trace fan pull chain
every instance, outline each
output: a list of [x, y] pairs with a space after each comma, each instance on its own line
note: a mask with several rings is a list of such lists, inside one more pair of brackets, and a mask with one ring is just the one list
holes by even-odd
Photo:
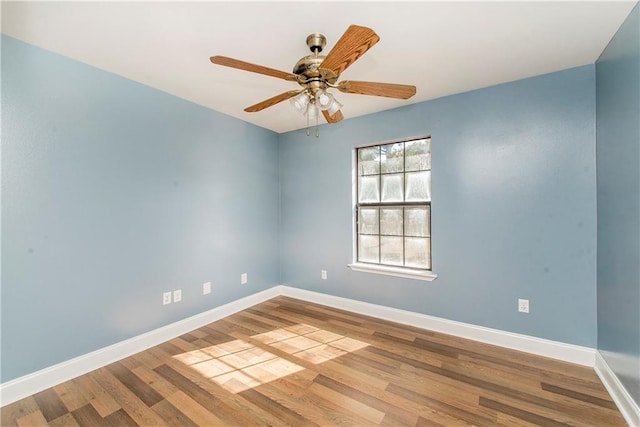
[[[316, 124], [315, 137], [318, 138], [319, 136], [318, 119], [318, 115], [320, 114], [316, 114]], [[314, 54], [315, 58], [317, 58], [319, 54], [320, 50], [318, 49], [314, 49]], [[306, 135], [309, 136], [309, 134]]]

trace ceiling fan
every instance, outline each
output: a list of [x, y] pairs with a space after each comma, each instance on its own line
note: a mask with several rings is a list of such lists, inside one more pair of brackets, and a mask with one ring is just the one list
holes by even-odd
[[[326, 44], [326, 37], [316, 32], [308, 36], [306, 42], [312, 53], [300, 59], [295, 65], [292, 73], [282, 71], [223, 56], [211, 56], [211, 63], [265, 75], [298, 83], [303, 89], [285, 92], [246, 108], [245, 112], [257, 112], [289, 99], [294, 107], [307, 115], [307, 121], [311, 116], [317, 118], [320, 112], [328, 123], [340, 122], [344, 117], [341, 111], [342, 105], [326, 89], [334, 88], [344, 93], [378, 96], [402, 99], [408, 99], [416, 93], [415, 86], [398, 84], [345, 80], [336, 83], [341, 73], [379, 41], [379, 36], [370, 28], [355, 25], [351, 25], [326, 56], [320, 55]], [[320, 135], [316, 128], [316, 136]], [[307, 136], [309, 131], [307, 125]]]

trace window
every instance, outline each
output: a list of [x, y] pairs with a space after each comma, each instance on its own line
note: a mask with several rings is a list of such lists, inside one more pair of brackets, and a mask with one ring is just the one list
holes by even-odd
[[355, 238], [354, 263], [349, 266], [355, 270], [374, 272], [431, 280], [436, 277], [431, 272], [431, 161], [430, 138], [426, 137], [391, 143], [356, 148], [355, 156], [357, 180], [355, 191]]

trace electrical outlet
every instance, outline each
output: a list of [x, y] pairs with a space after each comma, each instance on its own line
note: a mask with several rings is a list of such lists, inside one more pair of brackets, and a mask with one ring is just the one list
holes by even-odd
[[325, 270], [321, 270], [321, 279], [323, 280], [327, 280], [327, 271]]
[[203, 295], [206, 295], [211, 293], [211, 282], [207, 282], [203, 284], [203, 288], [202, 291]]
[[242, 273], [241, 276], [241, 284], [246, 284], [248, 281], [248, 277], [247, 273]]
[[170, 292], [164, 292], [163, 295], [163, 305], [166, 305], [171, 303], [172, 301], [172, 293]]
[[173, 293], [173, 298], [174, 302], [180, 302], [182, 299], [182, 294], [181, 290], [175, 290]]
[[518, 299], [518, 311], [524, 313], [529, 313], [529, 300], [525, 299]]

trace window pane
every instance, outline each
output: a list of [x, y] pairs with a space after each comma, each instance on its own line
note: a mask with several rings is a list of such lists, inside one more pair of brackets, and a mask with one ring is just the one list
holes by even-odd
[[409, 171], [431, 170], [430, 139], [423, 139], [421, 140], [410, 141], [405, 143], [405, 170]]
[[381, 173], [389, 173], [404, 172], [404, 143], [396, 143], [398, 144], [381, 145]]
[[378, 208], [360, 208], [359, 211], [360, 218], [359, 219], [359, 233], [364, 234], [378, 234], [379, 232]]
[[369, 148], [364, 148], [358, 149], [358, 176], [366, 175], [379, 174], [380, 170], [380, 147], [371, 147]]
[[425, 171], [423, 172], [414, 172], [406, 174], [406, 201], [431, 201], [431, 171]]
[[392, 208], [381, 208], [380, 234], [385, 235], [396, 235], [401, 236], [403, 232], [403, 211], [402, 207], [394, 207]]
[[405, 233], [406, 236], [427, 237], [430, 235], [429, 224], [429, 206], [424, 207], [405, 207], [404, 223]]
[[381, 263], [386, 264], [403, 266], [403, 237], [386, 237], [382, 236], [380, 239], [381, 251]]
[[373, 176], [363, 176], [358, 178], [358, 192], [359, 202], [363, 203], [370, 202], [380, 202], [379, 179], [380, 175], [375, 175]]
[[359, 235], [358, 256], [358, 261], [366, 262], [379, 263], [379, 237], [375, 236]]
[[392, 202], [403, 201], [403, 194], [404, 174], [395, 174], [391, 175], [381, 175], [382, 183], [382, 202]]
[[429, 261], [429, 238], [423, 238], [405, 237], [405, 266], [409, 267], [426, 269], [430, 268]]

